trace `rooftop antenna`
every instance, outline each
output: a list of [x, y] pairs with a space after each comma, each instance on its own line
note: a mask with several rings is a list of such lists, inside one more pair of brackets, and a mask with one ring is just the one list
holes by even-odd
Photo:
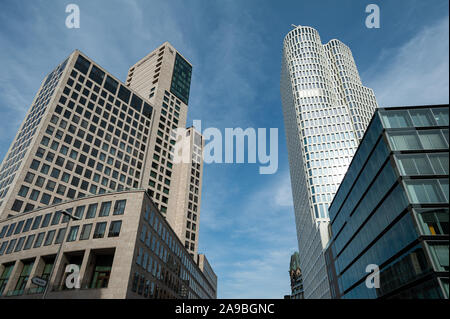
[[294, 28], [295, 28], [299, 27], [293, 24], [290, 25]]

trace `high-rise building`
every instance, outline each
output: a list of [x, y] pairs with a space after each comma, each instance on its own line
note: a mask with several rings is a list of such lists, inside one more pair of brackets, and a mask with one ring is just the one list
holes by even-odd
[[368, 298], [449, 298], [449, 139], [449, 105], [434, 105], [432, 106], [381, 108], [376, 112], [366, 132], [330, 207], [330, 229], [332, 237], [325, 252], [332, 298]]
[[193, 259], [197, 262], [199, 220], [201, 193], [203, 139], [201, 135], [192, 128], [186, 130], [190, 135], [192, 160], [187, 163], [173, 163], [173, 154], [176, 137], [175, 129], [185, 128], [192, 66], [170, 45], [166, 42], [130, 69], [126, 83], [122, 82], [77, 50], [45, 78], [0, 168], [0, 220], [35, 211], [49, 206], [90, 196], [136, 189], [146, 189], [159, 211], [166, 219]]
[[[147, 98], [154, 109], [154, 121], [149, 138], [149, 149], [155, 152], [150, 157], [151, 167], [144, 172], [143, 183], [148, 186], [150, 194], [155, 202], [171, 224], [181, 240], [185, 242], [186, 248], [196, 257], [198, 249], [198, 227], [200, 216], [201, 179], [203, 160], [201, 155], [195, 164], [180, 163], [178, 169], [172, 159], [176, 135], [173, 129], [185, 128], [187, 115], [192, 67], [186, 59], [167, 42], [159, 47], [140, 60], [129, 69], [126, 83], [129, 88]], [[203, 144], [201, 135], [197, 132], [191, 136], [197, 136], [196, 140]], [[187, 176], [191, 169], [196, 171], [191, 176]], [[192, 149], [200, 145], [196, 144]]]
[[[200, 210], [201, 182], [201, 170], [194, 176], [192, 197], [190, 192], [190, 185], [180, 186], [178, 182], [178, 174], [185, 174], [183, 169], [177, 169], [172, 160], [175, 137], [174, 129], [185, 128], [192, 67], [167, 41], [130, 68], [125, 85], [77, 50], [45, 79], [0, 169], [0, 213], [14, 214], [69, 198], [76, 198], [85, 194], [130, 188], [147, 187], [153, 199], [162, 213], [167, 216], [169, 223], [187, 218], [191, 228], [173, 226], [182, 241], [188, 232], [196, 234], [187, 239], [186, 247], [195, 257], [198, 249], [198, 226]], [[33, 189], [23, 197], [17, 197], [26, 177], [31, 178], [27, 168], [43, 163], [40, 169], [67, 183], [56, 185], [56, 181], [48, 181], [42, 176], [37, 176]], [[185, 211], [180, 211], [178, 199], [193, 197]], [[59, 114], [63, 120], [56, 126], [54, 122]], [[61, 172], [64, 167], [76, 174]], [[72, 144], [76, 147], [68, 152], [67, 146]], [[202, 166], [201, 155], [198, 164]]]
[[300, 267], [299, 255], [296, 251], [292, 256], [291, 254], [290, 267], [289, 272], [291, 284], [291, 294], [289, 298], [290, 299], [304, 299], [303, 283], [301, 270]]
[[293, 197], [300, 258], [300, 266], [303, 276], [305, 298], [330, 298], [330, 293], [323, 251], [329, 239], [327, 227], [329, 222], [328, 207], [353, 155], [377, 104], [372, 90], [362, 85], [351, 51], [344, 43], [334, 39], [323, 45], [317, 31], [311, 27], [297, 26], [284, 38], [281, 75], [281, 92]]

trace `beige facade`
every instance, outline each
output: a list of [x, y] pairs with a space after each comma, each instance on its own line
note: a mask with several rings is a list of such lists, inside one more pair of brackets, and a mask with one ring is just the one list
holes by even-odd
[[[144, 181], [148, 181], [151, 196], [160, 209], [164, 213], [181, 240], [185, 242], [185, 246], [197, 259], [198, 247], [198, 234], [200, 214], [200, 206], [203, 159], [200, 155], [196, 164], [190, 163], [183, 163], [177, 164], [172, 161], [176, 134], [174, 130], [186, 127], [191, 71], [192, 67], [177, 50], [166, 42], [158, 48], [133, 65], [128, 72], [126, 83], [131, 89], [148, 98], [154, 108], [154, 124], [150, 135], [149, 149], [154, 151], [151, 165], [151, 169], [145, 171]], [[192, 145], [194, 145], [194, 135], [199, 135], [198, 131], [196, 134], [192, 134]], [[190, 127], [188, 133], [194, 130]], [[194, 152], [195, 147], [191, 147]]]
[[[159, 211], [171, 226], [191, 256], [197, 261], [202, 169], [201, 151], [203, 147], [201, 135], [188, 128], [194, 144], [194, 136], [200, 136], [200, 145], [193, 145], [197, 162], [185, 165], [173, 163], [173, 153], [176, 136], [173, 129], [185, 128], [192, 66], [167, 42], [130, 68], [126, 84], [120, 81], [82, 53], [76, 50], [44, 79], [27, 115], [0, 167], [0, 221], [59, 205], [67, 201], [80, 200], [87, 197], [137, 189], [146, 189]], [[104, 295], [113, 298], [127, 297], [115, 290], [114, 295]], [[45, 267], [40, 258], [32, 267]]]
[[[42, 298], [43, 290], [33, 284], [30, 278], [37, 277], [49, 280], [48, 298], [216, 298], [216, 287], [201, 270], [150, 198], [145, 190], [134, 190], [95, 195], [50, 206], [4, 219], [0, 223], [0, 296], [7, 297]], [[80, 288], [71, 288], [65, 283], [70, 272], [65, 271], [68, 264], [79, 265]], [[60, 211], [66, 211], [81, 219], [71, 220]], [[50, 277], [49, 271], [54, 264], [55, 270]]]
[[191, 127], [182, 133], [187, 135], [186, 137], [188, 144], [188, 157], [189, 161], [175, 164], [174, 176], [176, 176], [176, 183], [174, 191], [176, 195], [175, 199], [170, 204], [169, 209], [168, 220], [181, 240], [185, 242], [185, 247], [197, 257], [198, 251], [198, 239], [200, 219], [200, 209], [202, 184], [203, 164], [202, 157], [204, 145], [204, 141], [201, 134]]
[[[201, 182], [202, 167], [198, 168], [194, 182], [194, 195], [189, 194], [190, 186], [180, 184], [179, 178], [185, 180], [185, 167], [177, 168], [172, 159], [175, 136], [174, 129], [185, 128], [192, 67], [167, 41], [129, 69], [126, 85], [79, 51], [75, 51], [51, 73], [44, 80], [21, 127], [0, 168], [0, 218], [31, 210], [65, 200], [108, 191], [136, 188], [147, 188], [158, 207], [173, 225], [180, 239], [184, 240], [187, 249], [196, 257], [198, 249], [198, 226], [200, 210]], [[188, 209], [184, 208], [186, 198], [191, 198]], [[184, 227], [179, 225], [182, 220]]]

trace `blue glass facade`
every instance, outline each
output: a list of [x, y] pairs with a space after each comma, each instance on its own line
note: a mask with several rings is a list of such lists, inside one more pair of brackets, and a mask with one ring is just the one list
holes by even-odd
[[[448, 105], [392, 108], [377, 109], [329, 209], [331, 223], [329, 228], [331, 239], [325, 253], [332, 298], [448, 298], [449, 294], [449, 229], [448, 225], [449, 215], [449, 112]], [[373, 288], [365, 282], [372, 279], [374, 272], [367, 269], [368, 265], [376, 265], [379, 270], [379, 284]]]

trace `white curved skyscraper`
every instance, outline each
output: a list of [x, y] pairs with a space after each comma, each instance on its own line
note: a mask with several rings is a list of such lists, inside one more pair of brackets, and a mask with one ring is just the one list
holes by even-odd
[[328, 208], [377, 105], [373, 91], [362, 85], [351, 51], [344, 43], [334, 39], [323, 45], [317, 31], [311, 27], [297, 26], [284, 38], [281, 77], [281, 92], [290, 168], [291, 181], [300, 258], [300, 265], [303, 276], [305, 298], [330, 298], [329, 288], [323, 251], [329, 239], [328, 230]]

